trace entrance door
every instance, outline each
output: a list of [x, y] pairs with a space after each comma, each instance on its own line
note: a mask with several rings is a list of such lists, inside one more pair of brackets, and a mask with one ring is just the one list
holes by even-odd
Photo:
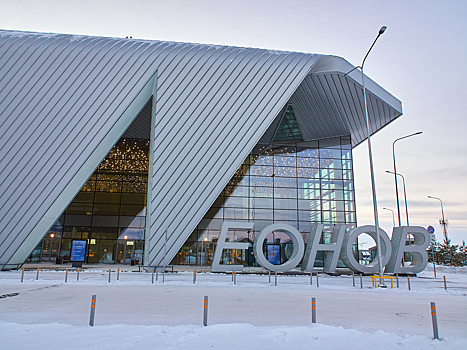
[[133, 260], [134, 262], [135, 256], [134, 257], [135, 252], [135, 241], [129, 240], [119, 240], [118, 242], [117, 259], [117, 263], [130, 265]]
[[40, 261], [43, 262], [55, 262], [58, 255], [59, 255], [60, 249], [60, 245], [61, 239], [59, 238], [44, 238], [42, 241], [42, 245]]
[[134, 241], [126, 241], [125, 258], [125, 264], [131, 264], [134, 259]]

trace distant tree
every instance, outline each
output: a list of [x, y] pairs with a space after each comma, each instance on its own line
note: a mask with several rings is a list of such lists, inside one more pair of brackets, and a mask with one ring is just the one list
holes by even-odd
[[453, 258], [453, 265], [456, 266], [467, 266], [467, 246], [465, 241], [462, 241], [462, 244], [458, 246], [458, 253], [457, 251]]
[[455, 245], [451, 244], [451, 240], [447, 239], [448, 240], [445, 239], [443, 243], [439, 247], [439, 263], [443, 265], [449, 266], [453, 266], [454, 260], [454, 258], [457, 252], [458, 246], [459, 245]]
[[427, 250], [429, 262], [433, 262], [433, 256], [434, 258], [435, 264], [440, 264], [440, 244], [436, 240], [432, 240], [430, 245], [428, 249]]

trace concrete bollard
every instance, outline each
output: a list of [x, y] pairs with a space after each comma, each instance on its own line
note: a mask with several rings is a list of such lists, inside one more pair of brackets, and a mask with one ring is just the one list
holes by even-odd
[[312, 273], [310, 273], [310, 285], [312, 285]]
[[96, 295], [92, 295], [91, 308], [90, 315], [90, 319], [89, 324], [90, 326], [94, 326], [95, 309], [96, 303]]
[[319, 287], [319, 280], [318, 273], [316, 273], [317, 285], [318, 289]]
[[312, 297], [312, 323], [316, 323], [316, 298]]
[[277, 272], [275, 272], [275, 286], [277, 286]]
[[360, 274], [360, 284], [362, 290], [363, 288], [363, 283], [362, 274]]
[[108, 283], [112, 282], [111, 281], [111, 269], [109, 269], [108, 273], [109, 271], [108, 278]]
[[353, 280], [353, 287], [355, 287], [355, 275], [353, 272], [352, 276]]
[[208, 296], [204, 296], [204, 309], [203, 322], [203, 326], [207, 326], [208, 309]]
[[24, 267], [22, 270], [21, 279], [21, 283], [23, 283], [24, 277]]
[[154, 284], [154, 271], [152, 271], [152, 284]]
[[446, 278], [447, 277], [443, 276], [444, 285], [444, 289], [447, 290], [447, 285]]
[[80, 270], [78, 267], [77, 272], [77, 281], [79, 281], [79, 276]]
[[66, 270], [65, 279], [65, 283], [67, 283], [68, 271], [69, 270]]
[[39, 268], [37, 268], [36, 280], [38, 280], [39, 276]]
[[196, 282], [196, 270], [194, 270], [193, 273], [193, 284], [197, 283]]
[[436, 307], [435, 302], [431, 302], [431, 311], [432, 321], [433, 333], [434, 339], [438, 339], [439, 341], [438, 327], [437, 318]]
[[236, 285], [236, 275], [237, 275], [235, 271], [234, 273], [234, 285]]
[[398, 289], [399, 287], [399, 283], [398, 274], [396, 274], [396, 283]]
[[231, 273], [231, 277], [233, 283], [234, 281], [234, 271], [232, 270]]
[[162, 273], [162, 283], [165, 283], [165, 267]]
[[269, 275], [268, 279], [269, 283], [268, 281], [269, 285], [271, 282], [271, 273], [269, 270], [268, 275]]
[[156, 283], [158, 280], [158, 269], [156, 269]]
[[410, 279], [409, 275], [408, 277], [407, 275], [408, 288], [409, 292], [411, 290]]
[[118, 267], [117, 274], [117, 282], [119, 279], [119, 274], [120, 270]]

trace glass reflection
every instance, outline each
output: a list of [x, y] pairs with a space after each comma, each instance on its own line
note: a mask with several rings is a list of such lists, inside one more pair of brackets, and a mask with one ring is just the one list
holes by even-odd
[[[328, 237], [334, 224], [346, 224], [349, 228], [356, 225], [353, 185], [351, 149], [349, 136], [319, 141], [307, 142], [306, 147], [301, 143], [295, 143], [279, 145], [257, 145], [234, 175], [229, 183], [174, 259], [173, 263], [190, 264], [199, 264], [203, 258], [203, 265], [209, 265], [212, 259], [205, 247], [204, 243], [212, 245], [208, 248], [214, 250], [223, 220], [254, 221], [254, 231], [241, 233], [232, 232], [227, 235], [228, 240], [250, 242], [250, 249], [243, 252], [226, 250], [223, 254], [223, 264], [241, 263], [250, 266], [257, 266], [252, 253], [252, 243], [256, 234], [271, 223], [284, 222], [297, 228], [307, 240], [313, 223], [325, 223]], [[287, 258], [289, 236], [274, 232], [267, 239], [267, 244], [281, 244], [281, 261]], [[201, 239], [204, 242], [201, 248]]]

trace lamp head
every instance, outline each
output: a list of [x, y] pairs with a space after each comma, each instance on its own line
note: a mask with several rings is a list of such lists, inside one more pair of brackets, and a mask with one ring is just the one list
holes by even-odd
[[422, 132], [420, 131], [414, 134], [417, 135], [422, 134]]
[[386, 26], [382, 26], [380, 30], [379, 31], [379, 35], [382, 35], [385, 31], [387, 28]]

